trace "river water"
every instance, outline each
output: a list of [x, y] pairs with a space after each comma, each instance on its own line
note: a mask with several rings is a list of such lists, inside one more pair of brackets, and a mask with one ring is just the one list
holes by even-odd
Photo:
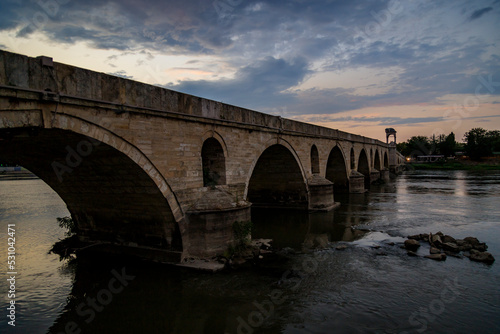
[[[500, 172], [477, 173], [462, 171], [418, 171], [405, 173], [387, 184], [372, 186], [370, 192], [364, 194], [335, 196], [342, 204], [335, 212], [310, 214], [299, 212], [253, 210], [253, 237], [272, 237], [278, 254], [268, 255], [255, 266], [213, 274], [119, 258], [79, 259], [73, 262], [59, 261], [59, 256], [47, 253], [54, 242], [64, 237], [64, 231], [57, 226], [56, 218], [68, 215], [64, 202], [39, 179], [0, 181], [0, 219], [2, 254], [0, 268], [0, 333], [423, 333], [500, 333]], [[420, 257], [410, 257], [399, 247], [406, 235], [438, 231], [459, 238], [474, 236], [486, 243], [497, 261], [492, 265], [473, 262], [466, 258], [449, 257], [442, 263]], [[16, 327], [7, 325], [8, 292], [6, 256], [7, 250], [7, 224], [16, 224]], [[426, 255], [429, 247], [421, 246], [419, 255]], [[340, 245], [347, 245], [345, 250], [335, 249]]]

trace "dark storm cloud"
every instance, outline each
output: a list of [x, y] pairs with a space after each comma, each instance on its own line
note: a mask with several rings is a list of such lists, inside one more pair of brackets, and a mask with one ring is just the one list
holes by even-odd
[[[229, 103], [260, 110], [285, 109], [291, 114], [333, 113], [373, 106], [410, 104], [435, 102], [445, 94], [474, 94], [480, 75], [487, 79], [490, 74], [495, 82], [500, 81], [500, 60], [490, 36], [499, 29], [498, 25], [477, 27], [489, 20], [481, 19], [487, 13], [498, 16], [498, 1], [483, 0], [474, 2], [475, 8], [467, 1], [436, 2], [432, 1], [396, 1], [378, 0], [326, 1], [188, 0], [125, 0], [121, 1], [99, 0], [63, 0], [59, 6], [57, 0], [29, 1], [3, 0], [0, 4], [0, 30], [21, 29], [18, 36], [28, 36], [34, 32], [40, 32], [53, 41], [68, 44], [83, 42], [97, 49], [118, 50], [118, 56], [142, 51], [147, 58], [139, 61], [139, 67], [154, 57], [149, 53], [188, 56], [213, 55], [236, 70], [233, 79], [183, 81], [167, 85], [169, 88]], [[291, 90], [315, 73], [326, 71], [342, 72], [362, 68], [379, 70], [393, 67], [399, 69], [385, 85], [390, 88], [373, 96], [360, 95], [353, 89], [327, 89]], [[196, 64], [197, 69], [211, 71], [203, 61], [191, 60], [185, 66]], [[491, 85], [482, 89], [482, 93], [499, 94], [500, 87]], [[465, 37], [456, 34], [457, 30], [471, 33]], [[127, 75], [124, 69], [117, 69], [116, 75]], [[415, 122], [422, 119], [412, 118], [404, 121]], [[375, 32], [368, 32], [368, 27], [376, 27]], [[116, 59], [109, 59], [110, 66], [114, 65]]]
[[278, 106], [283, 104], [286, 101], [294, 98], [292, 94], [281, 92], [289, 87], [299, 84], [309, 72], [307, 68], [307, 63], [302, 59], [296, 59], [290, 62], [284, 60], [271, 57], [267, 57], [263, 59], [242, 68], [236, 73], [234, 79], [223, 79], [215, 82], [205, 81], [183, 81], [178, 85], [170, 84], [165, 87], [191, 94], [204, 97], [231, 104], [236, 104], [253, 108]]
[[469, 18], [471, 21], [479, 18], [485, 14], [493, 10], [493, 8], [492, 7], [489, 7], [485, 8], [477, 10], [471, 14], [470, 18]]

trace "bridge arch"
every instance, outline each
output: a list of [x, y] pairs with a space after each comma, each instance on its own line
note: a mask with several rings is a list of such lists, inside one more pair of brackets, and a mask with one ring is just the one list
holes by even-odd
[[27, 168], [41, 178], [63, 199], [84, 237], [94, 240], [108, 241], [119, 244], [152, 247], [168, 250], [183, 251], [182, 235], [183, 213], [176, 198], [166, 181], [150, 160], [136, 147], [114, 133], [95, 124], [76, 117], [63, 114], [53, 114], [52, 128], [44, 128], [43, 119], [30, 123], [30, 135], [16, 135], [26, 129], [14, 128], [0, 128], [0, 138], [10, 141], [11, 145], [1, 145], [0, 155]]
[[389, 169], [389, 162], [387, 152], [384, 152], [384, 167], [385, 169]]
[[307, 208], [308, 200], [308, 193], [304, 170], [300, 160], [290, 144], [282, 140], [277, 144], [272, 144], [268, 146], [260, 153], [250, 169], [250, 177], [247, 183], [245, 194], [247, 200], [257, 207], [282, 207]]
[[342, 151], [339, 146], [335, 146], [330, 152], [327, 162], [325, 178], [334, 183], [334, 191], [340, 191], [338, 190], [344, 191], [348, 189], [348, 177], [347, 173], [346, 160]]
[[351, 148], [350, 153], [350, 168], [351, 170], [355, 170], [356, 168], [356, 164], [354, 148]]
[[357, 171], [364, 175], [364, 179], [365, 189], [369, 188], [370, 182], [370, 169], [367, 155], [365, 149], [361, 149], [359, 156], [358, 161]]
[[375, 151], [374, 164], [374, 168], [378, 170], [379, 171], [381, 171], [380, 154], [377, 148]]
[[226, 164], [225, 159], [226, 155], [222, 145], [220, 143], [215, 137], [211, 137], [206, 139], [203, 143], [201, 151], [202, 164], [203, 178], [203, 187], [218, 185], [226, 185]]
[[320, 165], [318, 149], [317, 149], [316, 145], [313, 144], [311, 147], [311, 154], [310, 152], [311, 158], [311, 173], [314, 174], [319, 174], [320, 172]]

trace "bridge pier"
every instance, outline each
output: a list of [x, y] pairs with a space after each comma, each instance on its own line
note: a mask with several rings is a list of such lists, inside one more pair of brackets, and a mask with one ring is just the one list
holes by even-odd
[[183, 236], [184, 244], [190, 256], [203, 257], [210, 257], [218, 254], [222, 254], [235, 243], [233, 225], [237, 222], [247, 222], [251, 220], [250, 203], [245, 201], [238, 201], [236, 197], [224, 190], [216, 187], [206, 187], [203, 195], [189, 208], [186, 214], [187, 229]]
[[378, 171], [378, 170], [374, 168], [370, 173], [370, 183], [372, 183], [380, 179], [380, 175], [381, 175], [380, 171]]
[[389, 182], [390, 180], [390, 173], [389, 169], [385, 168], [384, 169], [380, 171], [380, 178], [386, 182]]
[[309, 202], [308, 209], [311, 211], [328, 211], [334, 208], [340, 204], [334, 202], [334, 184], [330, 181], [324, 178], [317, 174], [313, 174], [308, 180], [309, 194]]
[[361, 173], [355, 170], [352, 170], [349, 176], [349, 192], [352, 193], [364, 193], [365, 191], [365, 176]]

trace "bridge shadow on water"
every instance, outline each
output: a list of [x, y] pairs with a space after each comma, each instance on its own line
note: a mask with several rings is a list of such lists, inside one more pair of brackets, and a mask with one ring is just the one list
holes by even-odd
[[364, 223], [369, 221], [368, 215], [358, 212], [361, 207], [366, 211], [366, 205], [369, 200], [369, 193], [364, 194], [346, 194], [336, 195], [336, 199], [341, 201], [341, 205], [337, 209], [326, 212], [309, 212], [305, 210], [272, 209], [264, 208], [252, 208], [252, 238], [256, 239], [261, 238], [273, 240], [273, 248], [280, 249], [288, 247], [298, 251], [304, 251], [328, 247], [330, 243], [339, 242], [349, 242], [359, 239], [368, 231]]
[[[226, 318], [237, 319], [244, 305], [252, 305], [254, 297], [262, 293], [261, 289], [269, 289], [276, 280], [272, 270], [250, 270], [222, 273], [215, 275], [191, 271], [186, 269], [130, 259], [126, 257], [95, 255], [81, 257], [65, 265], [65, 274], [73, 277], [73, 284], [67, 299], [67, 303], [47, 333], [108, 333], [115, 333], [118, 327], [122, 333], [178, 333], [201, 332], [206, 328], [223, 330], [227, 327]], [[369, 219], [359, 215], [361, 208], [365, 208], [369, 198], [368, 194], [344, 195], [336, 197], [343, 204], [334, 211], [310, 213], [302, 210], [252, 208], [253, 233], [253, 238], [271, 238], [275, 249], [291, 248], [302, 252], [331, 247], [337, 242], [353, 241], [362, 237], [366, 232], [364, 223]], [[280, 267], [275, 269], [280, 275], [284, 269]], [[236, 309], [239, 313], [229, 317]], [[255, 282], [255, 286], [249, 286], [249, 282]]]

